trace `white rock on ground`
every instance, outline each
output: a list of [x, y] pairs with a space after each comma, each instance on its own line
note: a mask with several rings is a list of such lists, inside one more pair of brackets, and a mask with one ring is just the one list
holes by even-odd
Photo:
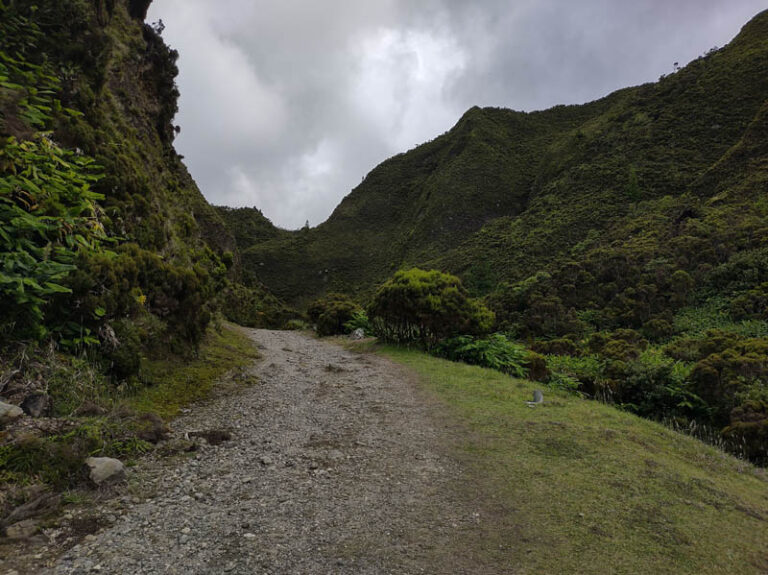
[[98, 486], [108, 483], [113, 483], [121, 481], [125, 479], [125, 468], [122, 462], [116, 459], [110, 458], [98, 458], [93, 457], [86, 459], [85, 463], [90, 469], [90, 479]]
[[0, 425], [5, 425], [14, 421], [24, 415], [23, 410], [17, 406], [1, 402], [0, 403]]
[[26, 539], [33, 536], [37, 532], [38, 526], [38, 522], [34, 519], [27, 519], [6, 528], [6, 537], [10, 539]]

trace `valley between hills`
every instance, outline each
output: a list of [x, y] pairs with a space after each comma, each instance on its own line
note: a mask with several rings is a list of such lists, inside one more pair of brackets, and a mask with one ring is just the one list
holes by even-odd
[[471, 108], [450, 131], [382, 163], [317, 227], [288, 231], [274, 226], [258, 208], [216, 207], [206, 201], [175, 148], [179, 54], [164, 42], [162, 25], [146, 23], [150, 0], [0, 0], [0, 573], [765, 573], [768, 569], [768, 64], [768, 11], [755, 15], [725, 47], [712, 50], [658, 81], [621, 90], [593, 102], [528, 113], [498, 108]]

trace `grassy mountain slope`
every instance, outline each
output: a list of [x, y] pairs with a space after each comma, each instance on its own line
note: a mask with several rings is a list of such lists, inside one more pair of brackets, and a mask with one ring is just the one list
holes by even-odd
[[[370, 173], [361, 185], [345, 198], [327, 222], [311, 230], [260, 238], [256, 245], [241, 242], [245, 265], [278, 294], [295, 301], [333, 289], [367, 293], [395, 269], [409, 264], [432, 265], [461, 275], [477, 293], [489, 293], [500, 281], [518, 281], [548, 265], [568, 259], [570, 249], [584, 240], [594, 242], [604, 231], [615, 229], [625, 221], [637, 204], [668, 196], [681, 197], [738, 142], [768, 96], [768, 45], [766, 41], [767, 14], [759, 14], [728, 47], [699, 58], [680, 71], [655, 83], [623, 90], [584, 106], [565, 106], [528, 114], [498, 109], [471, 109], [450, 132], [424, 145], [386, 161]], [[236, 235], [243, 222], [233, 222], [235, 210], [224, 215]]]
[[467, 567], [494, 572], [501, 564], [514, 573], [706, 573], [710, 574], [765, 573], [768, 563], [764, 542], [768, 536], [768, 476], [761, 470], [662, 426], [600, 404], [555, 391], [545, 391], [545, 403], [535, 408], [526, 407], [536, 386], [490, 370], [447, 362], [401, 348], [383, 348], [378, 351], [417, 372], [423, 386], [470, 430], [457, 449], [470, 470], [472, 490], [467, 496], [478, 502], [476, 521], [485, 528], [476, 536], [458, 535], [467, 558]]

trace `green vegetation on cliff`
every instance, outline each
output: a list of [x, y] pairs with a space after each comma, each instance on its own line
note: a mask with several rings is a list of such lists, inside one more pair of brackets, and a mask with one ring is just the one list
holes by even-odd
[[[130, 454], [157, 440], [157, 435], [133, 433], [137, 425], [155, 429], [160, 416], [170, 415], [177, 405], [203, 396], [219, 374], [249, 358], [247, 340], [208, 327], [218, 314], [252, 325], [280, 324], [290, 312], [261, 286], [244, 287], [236, 244], [214, 207], [207, 204], [173, 147], [178, 94], [175, 82], [178, 54], [163, 42], [160, 29], [143, 22], [150, 0], [0, 0], [0, 392], [3, 402], [21, 406], [27, 414], [21, 423], [0, 430], [0, 462], [4, 474], [0, 483], [40, 479], [61, 484], [80, 474], [83, 453]], [[220, 353], [222, 341], [234, 342], [243, 359]], [[118, 413], [125, 402], [143, 412]], [[174, 367], [174, 373], [160, 373], [159, 365]], [[184, 380], [161, 386], [176, 374]]]
[[490, 293], [500, 281], [519, 281], [549, 265], [566, 263], [575, 250], [611, 243], [602, 233], [619, 229], [636, 219], [638, 210], [656, 214], [670, 200], [687, 194], [701, 201], [716, 195], [711, 185], [702, 187], [706, 177], [738, 145], [760, 113], [768, 93], [768, 42], [766, 38], [768, 15], [760, 13], [729, 46], [699, 58], [680, 71], [655, 83], [623, 90], [584, 106], [562, 106], [541, 112], [523, 113], [500, 109], [470, 109], [450, 132], [381, 164], [339, 206], [328, 221], [316, 228], [289, 233], [269, 228], [260, 216], [258, 242], [248, 246], [248, 215], [232, 209], [223, 214], [240, 243], [246, 268], [277, 293], [295, 302], [331, 289], [369, 294], [395, 270], [408, 265], [433, 266], [461, 275], [477, 294]]
[[[496, 316], [496, 329], [548, 356], [558, 382], [590, 396], [607, 400], [635, 413], [687, 426], [693, 420], [718, 434], [735, 450], [756, 460], [768, 461], [768, 90], [768, 11], [751, 20], [728, 46], [710, 52], [655, 83], [624, 89], [592, 103], [528, 113], [499, 109], [471, 108], [450, 132], [376, 167], [320, 227], [293, 232], [270, 230], [261, 214], [251, 224], [247, 213], [234, 210], [222, 213], [239, 242], [245, 269], [278, 295], [298, 304], [329, 291], [347, 293], [366, 305], [380, 285], [397, 271], [417, 266], [458, 275], [473, 296], [484, 297]], [[683, 345], [690, 349], [680, 357], [676, 350]]]

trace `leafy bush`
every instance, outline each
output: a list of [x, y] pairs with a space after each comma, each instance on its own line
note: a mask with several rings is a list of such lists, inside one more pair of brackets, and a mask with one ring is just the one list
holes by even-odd
[[524, 346], [510, 341], [502, 334], [494, 334], [484, 338], [479, 338], [468, 335], [455, 337], [444, 340], [433, 349], [433, 354], [450, 360], [495, 369], [522, 378], [528, 377], [528, 370], [525, 366], [530, 354]]
[[[45, 315], [51, 301], [59, 294], [70, 293], [64, 281], [74, 269], [78, 254], [85, 252], [102, 252], [106, 234], [100, 220], [102, 213], [96, 202], [104, 197], [91, 190], [91, 186], [101, 178], [101, 170], [90, 157], [64, 149], [41, 130], [51, 130], [56, 119], [72, 119], [82, 114], [62, 106], [57, 96], [61, 87], [51, 65], [44, 60], [35, 65], [30, 56], [46, 38], [38, 26], [13, 8], [0, 3], [0, 157], [0, 318], [0, 337], [43, 337], [49, 332]], [[12, 130], [7, 132], [8, 122], [12, 122]]]
[[138, 375], [141, 363], [141, 335], [135, 324], [129, 320], [122, 319], [115, 322], [112, 326], [115, 336], [114, 340], [105, 345], [104, 355], [109, 362], [109, 371], [118, 380], [125, 380]]
[[46, 138], [20, 143], [11, 137], [0, 151], [0, 278], [0, 314], [6, 329], [23, 336], [43, 337], [48, 331], [45, 325], [45, 310], [56, 294], [70, 293], [65, 280], [74, 269], [78, 253], [103, 251], [102, 243], [106, 238], [99, 220], [99, 212], [95, 202], [102, 197], [90, 191], [90, 184], [98, 179], [98, 172], [91, 159], [63, 150]]
[[246, 286], [242, 284], [225, 281], [224, 286], [216, 296], [216, 303], [226, 319], [243, 326], [261, 328], [278, 329], [284, 327], [287, 322], [298, 318], [299, 314], [294, 310], [286, 306], [263, 288], [259, 286]]
[[352, 319], [345, 323], [344, 327], [348, 334], [360, 329], [362, 329], [366, 336], [370, 336], [374, 335], [373, 327], [364, 309], [353, 313]]
[[301, 331], [310, 330], [311, 326], [305, 321], [298, 319], [290, 319], [284, 324], [284, 329], [291, 331]]
[[733, 409], [730, 415], [730, 423], [722, 432], [724, 437], [741, 446], [745, 456], [759, 464], [768, 465], [768, 402], [751, 400]]
[[205, 270], [197, 266], [190, 269], [168, 263], [157, 254], [145, 250], [134, 244], [124, 244], [108, 254], [99, 253], [79, 256], [76, 268], [66, 282], [72, 292], [65, 301], [57, 301], [51, 321], [62, 329], [71, 323], [89, 326], [95, 330], [105, 321], [133, 316], [147, 311], [161, 320], [165, 326], [165, 343], [177, 346], [199, 343], [211, 318], [207, 303], [212, 290], [210, 279]]
[[705, 416], [707, 412], [705, 403], [694, 392], [689, 378], [692, 366], [670, 359], [659, 350], [649, 349], [627, 364], [624, 377], [615, 383], [614, 399], [620, 407], [644, 417], [658, 419], [682, 417], [689, 418], [700, 418]]
[[469, 297], [467, 291], [457, 277], [434, 270], [428, 271], [415, 268], [398, 272], [377, 290], [369, 309], [369, 313], [377, 336], [386, 341], [409, 343], [417, 342], [429, 349], [445, 338], [460, 335], [482, 335], [490, 330], [494, 321], [494, 314], [478, 301]]
[[697, 394], [711, 406], [713, 423], [723, 425], [727, 424], [732, 409], [738, 406], [742, 398], [753, 388], [768, 388], [768, 339], [744, 339], [738, 343], [719, 352], [712, 353], [696, 363], [691, 373], [691, 379]]
[[361, 307], [346, 295], [337, 293], [332, 293], [313, 302], [307, 310], [307, 315], [316, 327], [317, 333], [321, 336], [339, 335], [349, 333], [348, 323], [354, 319], [355, 315], [362, 311]]
[[730, 305], [730, 310], [731, 314], [735, 319], [744, 320], [752, 319], [761, 320], [768, 320], [768, 283], [764, 283], [759, 286], [733, 299]]
[[542, 341], [537, 341], [532, 344], [531, 347], [536, 352], [546, 355], [579, 355], [580, 351], [578, 346], [572, 339], [566, 338], [557, 339]]
[[606, 366], [605, 361], [594, 355], [574, 356], [550, 355], [546, 358], [548, 367], [555, 379], [565, 382], [577, 381], [579, 391], [593, 397], [602, 395], [601, 391], [605, 389], [607, 385]]
[[582, 383], [574, 377], [564, 373], [558, 372], [552, 372], [546, 383], [553, 388], [575, 393], [579, 393], [579, 389]]

